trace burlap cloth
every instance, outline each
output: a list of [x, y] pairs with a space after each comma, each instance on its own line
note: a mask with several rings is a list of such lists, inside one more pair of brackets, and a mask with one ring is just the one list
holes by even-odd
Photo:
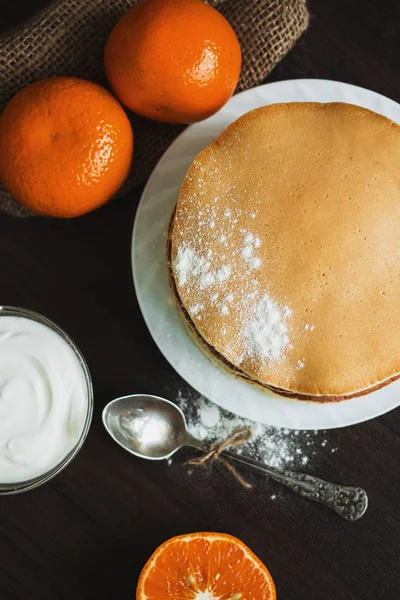
[[[118, 19], [133, 4], [132, 0], [57, 0], [23, 26], [0, 38], [0, 109], [2, 110], [15, 93], [31, 82], [55, 75], [71, 75], [89, 79], [106, 85], [103, 68], [103, 49], [108, 36]], [[305, 0], [208, 0], [210, 4], [223, 13], [233, 27], [241, 44], [243, 61], [240, 80], [236, 92], [242, 91], [260, 83], [279, 61], [284, 57], [307, 27], [309, 18]], [[163, 152], [183, 127], [155, 123], [130, 114], [135, 134], [135, 154], [129, 178], [120, 193], [124, 193], [146, 180]], [[0, 183], [0, 209], [14, 216], [28, 216], [32, 214], [20, 206]]]

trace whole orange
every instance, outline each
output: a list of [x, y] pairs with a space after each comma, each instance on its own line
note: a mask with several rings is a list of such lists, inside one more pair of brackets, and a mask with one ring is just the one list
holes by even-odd
[[84, 214], [106, 203], [122, 185], [129, 172], [133, 150], [133, 132], [123, 108], [109, 92], [97, 84], [81, 79], [66, 77], [55, 77], [31, 84], [16, 94], [3, 111], [0, 121], [0, 171], [3, 182], [12, 195], [25, 207], [43, 215], [68, 218]]
[[199, 0], [145, 0], [135, 5], [119, 21], [109, 37], [105, 50], [105, 69], [108, 80], [115, 94], [123, 104], [135, 112], [154, 120], [166, 122], [193, 123], [208, 117], [221, 108], [233, 94], [239, 78], [241, 63], [241, 53], [238, 40], [230, 24], [218, 11]]

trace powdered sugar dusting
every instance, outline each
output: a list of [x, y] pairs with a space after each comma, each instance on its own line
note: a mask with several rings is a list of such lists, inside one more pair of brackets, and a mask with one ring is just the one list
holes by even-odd
[[[281, 362], [286, 356], [288, 351], [294, 350], [290, 325], [291, 310], [285, 302], [272, 296], [268, 289], [263, 289], [257, 278], [257, 270], [270, 259], [262, 254], [263, 241], [250, 229], [257, 212], [245, 212], [233, 204], [228, 208], [220, 208], [218, 195], [206, 208], [202, 207], [197, 213], [191, 212], [186, 218], [196, 223], [191, 240], [181, 232], [177, 235], [178, 239], [176, 256], [173, 262], [173, 268], [179, 286], [189, 292], [186, 297], [190, 299], [188, 311], [195, 322], [204, 319], [206, 323], [210, 315], [230, 320], [230, 332], [236, 338], [233, 345], [232, 336], [227, 336], [219, 350], [238, 367], [246, 358], [261, 363]], [[306, 367], [301, 356], [293, 356], [298, 369]], [[309, 336], [315, 327], [309, 323], [304, 323], [304, 330]], [[247, 221], [238, 226], [238, 218], [247, 214]]]
[[252, 269], [258, 268], [261, 264], [261, 260], [258, 256], [254, 256], [255, 249], [259, 248], [261, 244], [261, 240], [257, 237], [250, 233], [246, 233], [244, 237], [244, 243], [243, 247], [240, 252], [241, 257], [243, 258], [250, 267]]
[[225, 304], [221, 304], [220, 307], [221, 314], [225, 316], [229, 314], [229, 307]]
[[300, 468], [311, 463], [313, 458], [317, 455], [317, 449], [322, 448], [328, 454], [336, 452], [337, 448], [328, 448], [329, 444], [325, 432], [282, 429], [264, 425], [241, 418], [220, 408], [195, 392], [189, 391], [184, 393], [178, 392], [176, 402], [181, 408], [185, 414], [190, 433], [199, 439], [211, 442], [221, 442], [238, 428], [251, 427], [253, 432], [253, 438], [237, 451], [279, 468], [291, 467]]
[[[223, 265], [216, 271], [211, 271], [211, 261], [194, 251], [190, 245], [186, 244], [181, 244], [178, 249], [176, 258], [174, 262], [174, 268], [178, 278], [179, 285], [184, 286], [194, 282], [200, 289], [205, 289], [217, 282], [221, 283], [230, 278], [232, 268], [228, 265]], [[211, 258], [212, 254], [208, 255], [210, 251], [206, 254]]]
[[251, 269], [255, 269], [260, 267], [259, 266], [261, 265], [261, 259], [258, 257], [253, 257], [248, 263]]
[[266, 293], [254, 307], [251, 315], [243, 330], [243, 336], [246, 341], [245, 346], [245, 355], [250, 356], [255, 356], [262, 360], [274, 361], [280, 359], [284, 350], [287, 348], [290, 342], [287, 331], [286, 319], [293, 313], [288, 307], [280, 308]]
[[230, 278], [231, 272], [231, 267], [226, 265], [223, 265], [216, 273], [216, 277], [217, 281], [221, 283], [225, 281]]
[[190, 246], [181, 245], [178, 249], [177, 256], [174, 263], [174, 267], [178, 277], [179, 285], [184, 286], [187, 284], [189, 276], [197, 276], [204, 277], [210, 268], [211, 264], [202, 257], [197, 255]]
[[191, 315], [195, 315], [199, 314], [202, 310], [203, 309], [203, 305], [199, 303], [194, 305], [189, 308], [189, 312]]

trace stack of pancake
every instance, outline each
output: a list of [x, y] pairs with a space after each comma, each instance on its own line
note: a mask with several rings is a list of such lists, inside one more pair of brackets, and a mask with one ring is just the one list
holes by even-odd
[[249, 112], [230, 125], [215, 141], [198, 155], [187, 172], [171, 222], [168, 243], [168, 259], [171, 287], [187, 328], [201, 349], [221, 368], [250, 383], [286, 396], [320, 402], [343, 400], [368, 393], [400, 377], [400, 128], [389, 120], [368, 110], [348, 104], [289, 103], [267, 106]]

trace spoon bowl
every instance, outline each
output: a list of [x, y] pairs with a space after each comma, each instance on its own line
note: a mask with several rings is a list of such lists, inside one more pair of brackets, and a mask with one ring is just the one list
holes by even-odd
[[178, 406], [165, 399], [155, 396], [137, 394], [118, 398], [109, 403], [103, 410], [102, 418], [104, 426], [112, 438], [125, 449], [136, 456], [152, 460], [162, 460], [170, 457], [180, 448], [187, 443], [187, 436], [186, 421], [183, 413]]

